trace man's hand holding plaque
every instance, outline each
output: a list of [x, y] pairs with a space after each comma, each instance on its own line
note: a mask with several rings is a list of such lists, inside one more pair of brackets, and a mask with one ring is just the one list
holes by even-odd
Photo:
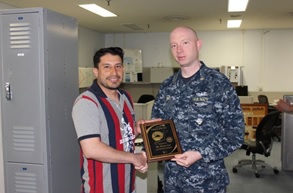
[[177, 154], [181, 154], [182, 150], [179, 142], [177, 134], [176, 129], [172, 120], [164, 120], [160, 121], [152, 122], [145, 123], [141, 125], [141, 133], [142, 135], [148, 162], [163, 161], [172, 159]]

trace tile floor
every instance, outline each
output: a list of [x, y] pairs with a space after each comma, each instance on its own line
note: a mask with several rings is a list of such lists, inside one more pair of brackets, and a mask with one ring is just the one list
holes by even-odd
[[[253, 171], [250, 166], [246, 166], [242, 168], [238, 169], [238, 173], [233, 173], [232, 170], [233, 166], [237, 164], [239, 159], [248, 159], [251, 157], [246, 155], [245, 150], [238, 150], [224, 160], [230, 177], [230, 184], [227, 188], [227, 193], [293, 193], [293, 171], [291, 172], [281, 171], [281, 142], [274, 142], [274, 144], [271, 155], [270, 157], [265, 157], [261, 155], [257, 155], [257, 159], [261, 159], [266, 161], [269, 165], [275, 166], [279, 169], [280, 173], [276, 175], [271, 168], [265, 168], [260, 171], [260, 178], [256, 178]], [[163, 179], [162, 166], [159, 163], [158, 171], [160, 179]], [[163, 191], [159, 188], [157, 193], [163, 193]]]

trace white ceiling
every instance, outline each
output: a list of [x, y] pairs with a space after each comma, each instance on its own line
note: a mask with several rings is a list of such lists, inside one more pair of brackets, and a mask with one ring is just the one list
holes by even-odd
[[[250, 0], [246, 12], [238, 13], [228, 13], [227, 8], [228, 0], [110, 0], [108, 7], [108, 0], [0, 0], [0, 2], [20, 8], [37, 7], [42, 7], [77, 18], [80, 26], [100, 32], [108, 33], [141, 32], [168, 32], [178, 25], [187, 25], [197, 30], [227, 30], [225, 22], [229, 19], [233, 19], [230, 15], [239, 15], [238, 19], [242, 19], [243, 21], [240, 29], [263, 29], [286, 28], [293, 28], [293, 0]], [[120, 16], [116, 18], [104, 18], [84, 10], [77, 5], [88, 3], [95, 3]], [[188, 18], [183, 21], [168, 21], [163, 18], [168, 16], [183, 16]], [[143, 30], [133, 30], [121, 24], [134, 24]]]

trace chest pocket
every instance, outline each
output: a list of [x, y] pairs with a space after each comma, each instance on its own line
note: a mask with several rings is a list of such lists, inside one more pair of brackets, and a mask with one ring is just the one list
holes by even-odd
[[177, 106], [178, 102], [173, 98], [171, 96], [167, 96], [165, 99], [165, 104], [163, 108], [163, 114], [162, 119], [173, 119], [175, 117], [175, 113], [177, 113], [178, 108]]
[[213, 112], [212, 114], [213, 108], [213, 102], [206, 92], [202, 92], [204, 93], [198, 93], [194, 94], [190, 100], [190, 104], [188, 107], [188, 119], [193, 121], [191, 122], [197, 126], [201, 126], [211, 118], [213, 117]]

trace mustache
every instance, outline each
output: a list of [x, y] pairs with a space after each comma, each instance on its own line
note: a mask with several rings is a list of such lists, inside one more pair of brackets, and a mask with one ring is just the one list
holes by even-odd
[[121, 76], [117, 75], [113, 75], [108, 77], [109, 79], [114, 78], [121, 79]]

